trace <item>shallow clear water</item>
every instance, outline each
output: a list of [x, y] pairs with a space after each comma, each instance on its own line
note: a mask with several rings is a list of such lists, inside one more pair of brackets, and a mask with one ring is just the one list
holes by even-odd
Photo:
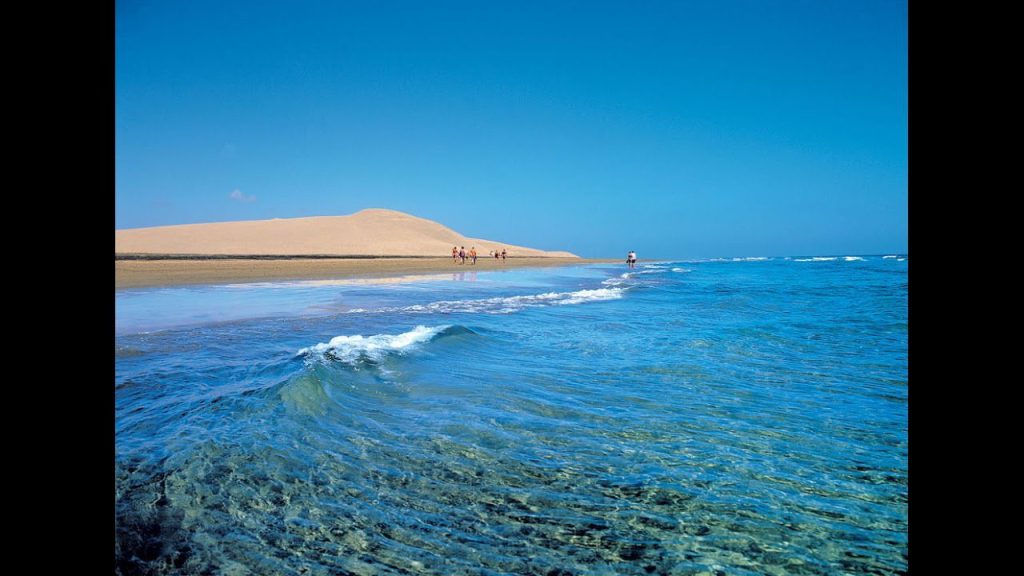
[[298, 282], [117, 291], [116, 295], [116, 556], [120, 573], [333, 574], [896, 574], [907, 569], [907, 259], [868, 257], [668, 262], [640, 266], [631, 276], [623, 266], [604, 265], [455, 275], [446, 280], [394, 285], [339, 285]]

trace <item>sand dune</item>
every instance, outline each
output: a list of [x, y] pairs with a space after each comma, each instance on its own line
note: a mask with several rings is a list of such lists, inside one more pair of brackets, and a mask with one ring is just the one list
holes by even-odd
[[436, 257], [449, 255], [453, 246], [475, 247], [480, 256], [486, 256], [490, 250], [506, 249], [511, 257], [539, 257], [576, 258], [574, 254], [562, 251], [545, 251], [489, 240], [466, 237], [438, 223], [393, 210], [381, 209], [367, 209], [351, 215], [181, 225], [115, 230], [115, 253], [120, 254], [157, 255], [222, 255], [245, 256], [263, 255], [280, 256], [427, 256]]

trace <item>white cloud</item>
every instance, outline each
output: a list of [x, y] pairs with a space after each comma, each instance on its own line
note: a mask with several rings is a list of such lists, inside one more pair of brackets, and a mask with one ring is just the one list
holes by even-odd
[[255, 201], [255, 196], [251, 195], [247, 196], [242, 193], [239, 189], [234, 189], [229, 195], [230, 199], [242, 202], [251, 202]]

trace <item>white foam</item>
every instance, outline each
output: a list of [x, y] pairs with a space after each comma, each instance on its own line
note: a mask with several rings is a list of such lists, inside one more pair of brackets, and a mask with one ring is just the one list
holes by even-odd
[[605, 289], [582, 290], [575, 292], [569, 293], [567, 297], [559, 300], [555, 303], [559, 305], [576, 304], [587, 302], [602, 301], [619, 299], [622, 297], [623, 289], [613, 288], [603, 288]]
[[[589, 290], [583, 290], [571, 292], [554, 292], [532, 295], [492, 298], [479, 300], [438, 302], [427, 306], [427, 311], [458, 312], [474, 312], [507, 313], [517, 311], [527, 307], [554, 305], [562, 305], [618, 299], [622, 297], [625, 288], [612, 287]], [[407, 307], [404, 311], [418, 311], [417, 307]]]
[[811, 257], [813, 258], [800, 259], [796, 259], [793, 261], [802, 262], [817, 262], [830, 261], [834, 261], [838, 259], [838, 257]]
[[681, 273], [685, 273], [693, 271], [690, 269], [681, 268], [676, 267], [671, 269], [672, 272]]
[[898, 262], [902, 262], [906, 260], [906, 258], [897, 258], [897, 259]]
[[624, 281], [629, 279], [639, 272], [628, 272], [620, 274], [618, 278], [613, 278], [603, 281], [602, 284], [607, 285], [619, 285], [625, 282]]
[[691, 261], [689, 262], [740, 262], [763, 261], [767, 261], [773, 259], [769, 257], [734, 257], [732, 258], [713, 258], [705, 260], [701, 260]]
[[419, 344], [429, 341], [441, 332], [450, 327], [449, 325], [430, 327], [420, 325], [410, 331], [395, 335], [381, 334], [365, 337], [361, 335], [347, 336], [343, 335], [332, 338], [328, 343], [321, 343], [299, 350], [297, 354], [314, 358], [338, 360], [347, 363], [353, 363], [362, 358], [379, 361], [388, 354], [395, 353], [403, 353]]
[[882, 259], [895, 259], [899, 257], [896, 255], [886, 255], [882, 257], [884, 258]]
[[849, 262], [852, 261], [865, 261], [865, 259], [861, 257], [857, 256], [845, 256], [844, 259]]
[[656, 274], [668, 272], [668, 268], [659, 266], [649, 266], [650, 269], [640, 270], [620, 274], [617, 278], [610, 278], [602, 281], [602, 285], [609, 286], [618, 286], [624, 284], [626, 280], [630, 279], [637, 275], [644, 274]]
[[610, 287], [588, 290], [582, 290], [571, 292], [553, 292], [530, 295], [491, 298], [474, 300], [457, 300], [433, 302], [429, 304], [382, 308], [373, 311], [381, 313], [395, 312], [406, 313], [446, 314], [451, 313], [476, 313], [505, 314], [515, 312], [525, 308], [560, 305], [568, 305], [620, 299], [627, 288]]

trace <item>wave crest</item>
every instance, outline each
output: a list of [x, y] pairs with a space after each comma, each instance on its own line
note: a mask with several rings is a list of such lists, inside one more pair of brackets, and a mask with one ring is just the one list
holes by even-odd
[[451, 324], [432, 327], [420, 325], [407, 332], [395, 335], [383, 334], [369, 336], [355, 335], [344, 335], [336, 336], [326, 343], [321, 343], [299, 350], [296, 355], [318, 360], [331, 360], [352, 364], [363, 361], [379, 362], [390, 354], [402, 354], [445, 333], [468, 332], [464, 327], [457, 331]]

